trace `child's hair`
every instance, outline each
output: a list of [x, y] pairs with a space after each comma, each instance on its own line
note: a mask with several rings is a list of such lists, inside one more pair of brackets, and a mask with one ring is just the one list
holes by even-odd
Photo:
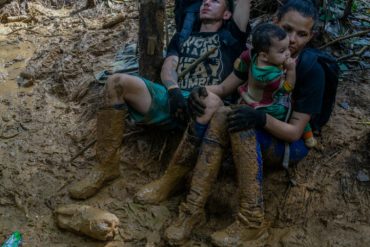
[[252, 33], [252, 38], [253, 54], [257, 55], [261, 52], [268, 52], [270, 47], [272, 43], [271, 40], [273, 39], [282, 40], [286, 38], [287, 34], [283, 29], [278, 26], [274, 24], [266, 23], [262, 24], [260, 24], [255, 27]]
[[279, 22], [282, 19], [284, 15], [290, 11], [296, 11], [305, 17], [310, 17], [313, 19], [314, 23], [313, 29], [315, 29], [318, 21], [318, 11], [312, 0], [287, 0], [277, 11], [277, 18]]

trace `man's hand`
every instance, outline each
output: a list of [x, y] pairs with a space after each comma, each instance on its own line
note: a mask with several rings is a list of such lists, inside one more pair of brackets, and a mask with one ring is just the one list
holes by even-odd
[[170, 112], [171, 118], [177, 121], [181, 124], [185, 124], [188, 120], [188, 113], [186, 101], [183, 96], [180, 89], [178, 88], [173, 88], [168, 90]]
[[194, 116], [201, 117], [205, 112], [206, 105], [203, 102], [201, 98], [202, 97], [207, 97], [208, 95], [208, 93], [205, 87], [194, 87], [192, 90], [190, 95], [188, 99], [189, 111], [192, 117]]
[[236, 132], [253, 128], [259, 127], [263, 128], [266, 124], [266, 115], [267, 114], [262, 111], [258, 111], [250, 107], [246, 106], [240, 106], [235, 109], [228, 114], [228, 128], [230, 132]]

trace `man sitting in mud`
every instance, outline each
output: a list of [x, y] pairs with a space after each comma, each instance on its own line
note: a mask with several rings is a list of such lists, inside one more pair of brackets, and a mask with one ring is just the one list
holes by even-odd
[[[245, 105], [240, 105], [232, 107], [221, 107], [216, 112], [210, 122], [203, 138], [198, 159], [193, 174], [190, 191], [185, 200], [179, 207], [179, 217], [165, 230], [165, 236], [170, 244], [182, 244], [188, 239], [194, 227], [205, 221], [205, 215], [204, 208], [212, 186], [217, 176], [222, 160], [225, 147], [231, 142], [234, 162], [236, 166], [240, 196], [239, 209], [235, 222], [225, 229], [212, 234], [212, 242], [217, 246], [238, 246], [248, 241], [263, 241], [267, 235], [267, 224], [264, 218], [264, 209], [262, 191], [263, 163], [267, 165], [281, 165], [284, 158], [285, 143], [289, 143], [290, 154], [289, 163], [297, 163], [305, 157], [309, 151], [302, 138], [302, 134], [312, 115], [320, 113], [325, 81], [323, 68], [313, 60], [311, 69], [302, 80], [298, 81], [293, 91], [293, 100], [292, 113], [288, 122], [281, 121], [262, 111], [257, 110]], [[318, 14], [315, 7], [310, 0], [290, 0], [279, 9], [275, 23], [287, 32], [289, 39], [289, 49], [292, 57], [297, 59], [297, 73], [306, 62], [307, 57], [303, 57], [305, 45], [312, 39]], [[196, 100], [199, 107], [198, 115], [202, 116], [207, 110], [206, 104], [201, 107], [202, 99], [208, 95], [216, 94], [223, 97], [234, 90], [244, 82], [249, 71], [248, 66], [240, 66], [242, 56], [235, 64], [233, 73], [220, 85], [193, 90], [191, 99]], [[148, 194], [145, 198], [163, 198], [171, 193], [174, 186], [191, 168], [182, 166], [178, 164], [168, 168], [164, 177], [168, 174], [172, 174], [173, 179], [166, 179], [166, 183], [162, 182], [163, 178], [148, 185], [142, 190], [142, 194]], [[182, 150], [178, 149], [176, 154], [181, 157]], [[164, 189], [164, 185], [170, 188]]]
[[[200, 31], [192, 33], [186, 40], [180, 40], [178, 33], [173, 37], [167, 50], [167, 56], [162, 67], [161, 76], [161, 84], [151, 82], [143, 78], [122, 74], [117, 74], [110, 77], [105, 87], [104, 96], [105, 105], [99, 111], [97, 115], [97, 132], [96, 155], [99, 164], [91, 171], [89, 175], [69, 188], [70, 196], [77, 199], [85, 199], [94, 195], [106, 182], [116, 178], [120, 175], [118, 150], [121, 144], [124, 130], [124, 118], [128, 115], [137, 123], [151, 125], [170, 125], [185, 126], [188, 120], [187, 113], [187, 103], [186, 98], [190, 95], [190, 90], [196, 86], [201, 86], [219, 84], [231, 73], [233, 61], [237, 58], [245, 47], [247, 22], [249, 17], [250, 0], [239, 0], [236, 5], [233, 18], [232, 14], [233, 0], [203, 0], [200, 10]], [[174, 162], [190, 162], [188, 157], [196, 157], [195, 153], [200, 142], [194, 129], [203, 132], [202, 122], [208, 122], [213, 113], [209, 112], [192, 125], [191, 132], [187, 132], [180, 146], [185, 147], [185, 153], [180, 158], [176, 153]], [[178, 74], [187, 69], [199, 57], [211, 50], [215, 50], [213, 54], [194, 68], [179, 81]], [[223, 102], [217, 97], [207, 97], [208, 109], [217, 109]]]

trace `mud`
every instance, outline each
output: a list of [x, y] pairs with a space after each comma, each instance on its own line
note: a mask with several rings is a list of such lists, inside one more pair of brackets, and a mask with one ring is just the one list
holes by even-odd
[[[143, 185], [159, 177], [162, 173], [179, 140], [174, 134], [131, 127], [126, 132], [120, 153], [121, 177], [113, 181], [95, 196], [85, 201], [74, 201], [68, 197], [68, 186], [85, 176], [96, 163], [94, 149], [90, 148], [72, 162], [68, 160], [95, 138], [94, 112], [90, 110], [90, 117], [80, 117], [93, 103], [94, 96], [100, 87], [94, 77], [94, 73], [110, 65], [116, 51], [125, 44], [137, 40], [137, 12], [133, 2], [125, 2], [109, 8], [99, 5], [96, 9], [82, 12], [80, 16], [68, 17], [68, 9], [49, 9], [43, 6], [30, 5], [36, 19], [31, 30], [29, 24], [19, 23], [0, 24], [0, 243], [15, 230], [20, 230], [24, 238], [24, 246], [104, 246], [108, 243], [61, 230], [57, 226], [53, 212], [59, 206], [72, 203], [92, 206], [115, 214], [120, 222], [118, 232], [110, 246], [166, 246], [163, 236], [163, 231], [177, 215], [179, 203], [184, 199], [184, 193], [179, 193], [170, 200], [155, 206], [135, 204], [132, 197]], [[363, 123], [370, 120], [370, 95], [369, 72], [357, 71], [342, 76], [334, 115], [318, 140], [320, 144], [295, 170], [297, 186], [291, 187], [283, 170], [267, 170], [264, 182], [264, 193], [266, 217], [273, 225], [269, 230], [268, 246], [367, 246], [370, 241], [370, 182], [360, 182], [357, 178], [359, 171], [370, 174], [370, 126]], [[207, 205], [207, 224], [194, 230], [189, 246], [210, 246], [210, 235], [215, 231], [224, 228], [232, 222], [238, 206], [233, 168], [227, 159]], [[110, 30], [96, 28], [118, 8], [129, 11], [128, 19]], [[345, 109], [337, 105], [346, 101], [350, 107]], [[18, 83], [27, 83], [25, 87], [18, 87]]]

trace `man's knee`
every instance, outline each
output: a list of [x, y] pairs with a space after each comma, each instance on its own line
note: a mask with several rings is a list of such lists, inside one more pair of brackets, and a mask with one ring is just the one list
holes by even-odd
[[126, 97], [127, 94], [134, 91], [139, 91], [134, 89], [135, 86], [137, 86], [139, 79], [136, 77], [126, 74], [114, 74], [108, 78], [108, 80], [105, 86], [104, 92], [104, 96], [106, 104], [116, 104], [125, 103]]
[[223, 102], [217, 95], [210, 93], [208, 93], [208, 95], [203, 101], [205, 105], [206, 106], [204, 115], [202, 116], [197, 118], [197, 122], [202, 124], [206, 124], [210, 121], [213, 116], [213, 115], [217, 110], [219, 107], [223, 106]]
[[105, 87], [105, 91], [108, 96], [110, 95], [114, 96], [119, 95], [123, 95], [124, 93], [124, 91], [127, 86], [129, 79], [128, 75], [124, 74], [114, 74], [109, 77]]
[[208, 96], [205, 98], [204, 102], [205, 104], [207, 109], [216, 109], [213, 111], [216, 111], [219, 107], [223, 106], [223, 102], [220, 97], [215, 94], [208, 92]]

